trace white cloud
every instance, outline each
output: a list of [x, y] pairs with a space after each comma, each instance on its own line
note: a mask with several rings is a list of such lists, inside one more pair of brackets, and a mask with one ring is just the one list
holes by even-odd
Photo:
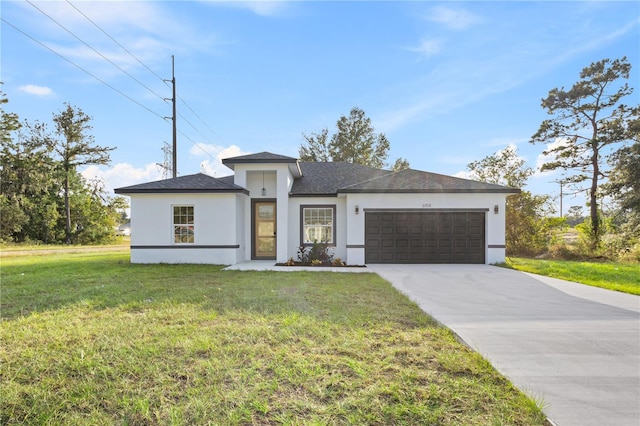
[[453, 175], [455, 177], [471, 180], [473, 179], [472, 174], [471, 172], [467, 170], [463, 170], [458, 172]]
[[552, 154], [547, 154], [543, 153], [554, 149], [562, 146], [566, 146], [568, 142], [566, 138], [556, 138], [554, 142], [547, 144], [545, 150], [537, 156], [536, 161], [536, 171], [533, 176], [534, 178], [549, 177], [557, 172], [554, 170], [541, 171], [541, 169], [544, 164], [554, 160], [556, 155]]
[[423, 39], [418, 47], [413, 47], [407, 49], [410, 51], [417, 52], [423, 56], [428, 57], [433, 56], [441, 52], [442, 46], [442, 41], [437, 39]]
[[516, 149], [518, 144], [527, 142], [529, 140], [525, 138], [505, 137], [496, 137], [491, 139], [483, 145], [485, 146], [492, 147], [506, 147], [510, 146]]
[[480, 21], [480, 18], [466, 10], [458, 8], [453, 8], [441, 6], [437, 7], [434, 7], [426, 18], [428, 20], [438, 23], [455, 30], [462, 30]]
[[81, 172], [82, 176], [86, 179], [99, 179], [103, 181], [105, 185], [105, 189], [109, 195], [113, 195], [114, 188], [128, 186], [146, 182], [159, 180], [162, 179], [162, 170], [154, 163], [148, 164], [141, 168], [137, 168], [130, 164], [126, 163], [118, 163], [112, 167], [108, 168], [91, 165]]
[[190, 154], [197, 157], [201, 157], [206, 156], [211, 158], [203, 160], [200, 164], [200, 168], [203, 173], [216, 177], [221, 177], [230, 175], [232, 172], [228, 167], [222, 164], [222, 159], [249, 154], [249, 152], [245, 152], [235, 145], [231, 145], [227, 147], [209, 144], [199, 143], [192, 146], [189, 151]]
[[53, 90], [50, 88], [45, 86], [41, 86], [30, 84], [27, 85], [19, 86], [18, 90], [26, 93], [38, 96], [49, 96], [53, 94]]

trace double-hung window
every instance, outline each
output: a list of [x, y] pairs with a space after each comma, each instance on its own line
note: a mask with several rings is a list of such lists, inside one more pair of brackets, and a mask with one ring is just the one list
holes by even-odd
[[194, 214], [194, 206], [178, 205], [173, 205], [173, 236], [175, 244], [193, 244], [195, 241]]
[[320, 243], [326, 243], [331, 245], [335, 245], [335, 205], [327, 206], [301, 206], [301, 235], [302, 245], [309, 245], [315, 242]]

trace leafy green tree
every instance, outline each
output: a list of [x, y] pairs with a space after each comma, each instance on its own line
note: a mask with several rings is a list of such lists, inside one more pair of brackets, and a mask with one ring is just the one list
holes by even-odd
[[[77, 149], [79, 144], [68, 144], [55, 138], [43, 123], [20, 123], [16, 115], [2, 111], [1, 119], [2, 135], [0, 151], [0, 239], [14, 242], [37, 241], [52, 243], [72, 240], [78, 243], [96, 243], [105, 242], [115, 234], [115, 226], [120, 218], [120, 210], [125, 207], [120, 198], [111, 199], [106, 195], [102, 186], [93, 182], [86, 182], [75, 167], [88, 159], [87, 150]], [[74, 117], [63, 117], [70, 123], [69, 140], [74, 140]], [[65, 198], [69, 201], [69, 211], [73, 213], [67, 226]], [[103, 158], [96, 154], [93, 159], [97, 157], [101, 164]], [[8, 103], [4, 97], [0, 105]], [[68, 196], [63, 198], [64, 191]], [[69, 192], [62, 189], [69, 188]]]
[[104, 165], [110, 162], [109, 152], [116, 148], [103, 147], [94, 145], [94, 137], [88, 133], [92, 128], [89, 123], [92, 119], [80, 109], [65, 103], [66, 108], [59, 113], [54, 115], [53, 120], [56, 127], [56, 134], [62, 138], [56, 141], [55, 150], [59, 157], [64, 175], [63, 191], [65, 210], [65, 236], [67, 244], [71, 244], [72, 234], [71, 223], [70, 180], [77, 171], [77, 167], [85, 165]]
[[[299, 149], [299, 158], [303, 161], [341, 161], [370, 166], [377, 168], [383, 168], [388, 166], [387, 161], [390, 144], [384, 133], [376, 133], [370, 119], [361, 108], [353, 107], [349, 115], [340, 117], [336, 124], [337, 131], [329, 138], [328, 129], [324, 129], [319, 132], [308, 135], [302, 134], [307, 144], [303, 143]], [[410, 167], [408, 161], [404, 159], [398, 159], [393, 166], [395, 171]]]
[[409, 169], [410, 167], [408, 160], [405, 159], [401, 157], [397, 159], [396, 160], [391, 169], [395, 172], [398, 171]]
[[627, 126], [633, 110], [620, 101], [634, 90], [625, 82], [620, 84], [620, 79], [628, 79], [631, 67], [625, 56], [624, 57], [616, 60], [604, 59], [584, 68], [580, 74], [580, 79], [568, 90], [555, 88], [549, 91], [548, 96], [542, 100], [542, 106], [552, 118], [544, 120], [536, 133], [532, 136], [531, 143], [541, 143], [550, 144], [544, 154], [552, 156], [552, 160], [542, 166], [542, 170], [575, 170], [579, 172], [570, 178], [570, 183], [579, 184], [586, 181], [590, 181], [589, 190], [590, 221], [592, 228], [592, 251], [598, 246], [601, 236], [599, 213], [599, 192], [601, 180], [607, 176], [604, 167], [606, 155], [613, 145], [626, 141], [628, 137]]
[[[52, 151], [52, 140], [48, 135], [45, 125], [38, 123], [19, 123], [17, 115], [2, 111], [2, 138], [0, 148], [0, 211], [1, 225], [0, 238], [4, 240], [21, 241], [31, 240], [48, 241], [47, 237], [55, 226], [58, 215], [54, 198], [58, 192], [56, 167], [50, 155]], [[6, 104], [7, 100], [3, 97], [2, 104]]]
[[71, 209], [72, 241], [77, 244], [97, 244], [109, 242], [113, 239], [115, 229], [119, 221], [120, 215], [116, 207], [121, 205], [106, 197], [103, 182], [99, 180], [87, 180], [77, 173], [70, 182], [73, 195], [70, 199]]
[[571, 226], [575, 226], [584, 221], [583, 210], [582, 212], [583, 206], [571, 206], [568, 210], [565, 216], [567, 223]]
[[4, 92], [0, 91], [0, 141], [1, 145], [0, 158], [0, 240], [7, 240], [13, 233], [21, 231], [22, 227], [28, 220], [21, 208], [18, 201], [14, 195], [14, 191], [8, 191], [10, 184], [14, 180], [13, 176], [14, 172], [9, 161], [15, 149], [12, 134], [16, 132], [21, 126], [17, 114], [5, 112], [4, 105], [9, 102]]
[[634, 140], [633, 144], [624, 147], [618, 150], [612, 157], [611, 161], [613, 168], [610, 175], [610, 179], [606, 187], [607, 193], [613, 197], [618, 203], [626, 222], [624, 226], [624, 230], [636, 238], [640, 237], [640, 123], [640, 119], [636, 119], [629, 127], [630, 132], [633, 132], [631, 136]]
[[[522, 190], [517, 194], [513, 194], [507, 197], [505, 213], [506, 221], [505, 237], [507, 254], [531, 255], [544, 251], [547, 247], [553, 235], [553, 231], [564, 222], [548, 219], [553, 210], [550, 203], [550, 197], [546, 195], [534, 195], [527, 191]], [[470, 163], [467, 167], [471, 174], [471, 178], [484, 182], [518, 188], [524, 187], [529, 177], [534, 173], [533, 169], [527, 166], [524, 160], [517, 155], [517, 149], [510, 145], [504, 149], [480, 160]]]
[[472, 173], [472, 177], [477, 180], [484, 182], [518, 188], [525, 186], [528, 178], [532, 176], [534, 172], [532, 168], [527, 166], [525, 160], [517, 155], [517, 148], [513, 145], [509, 145], [504, 149], [482, 159], [470, 163], [467, 167]]
[[331, 157], [329, 151], [328, 129], [324, 129], [317, 133], [313, 133], [310, 135], [302, 134], [307, 146], [303, 145], [299, 148], [299, 156], [302, 161], [317, 162], [326, 162], [331, 161]]
[[0, 129], [1, 141], [3, 145], [6, 143], [12, 143], [12, 133], [20, 129], [21, 125], [17, 114], [8, 112], [5, 112], [3, 105], [7, 104], [9, 102], [4, 92], [0, 91]]

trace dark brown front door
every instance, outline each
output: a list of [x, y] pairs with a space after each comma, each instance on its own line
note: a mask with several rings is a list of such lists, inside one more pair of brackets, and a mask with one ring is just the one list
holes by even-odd
[[276, 201], [255, 201], [253, 207], [253, 257], [257, 259], [275, 259], [276, 255]]
[[485, 213], [480, 211], [444, 211], [418, 212], [386, 211], [382, 212], [367, 212], [365, 216], [365, 263], [476, 263], [483, 264], [485, 260]]

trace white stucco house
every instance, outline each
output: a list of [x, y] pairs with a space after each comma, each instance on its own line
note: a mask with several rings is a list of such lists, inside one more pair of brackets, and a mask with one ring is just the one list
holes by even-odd
[[233, 264], [256, 259], [270, 259], [278, 263], [297, 258], [298, 247], [326, 240], [335, 256], [352, 265], [372, 263], [472, 263], [487, 264], [505, 261], [505, 197], [521, 190], [411, 169], [395, 172], [342, 162], [301, 162], [291, 157], [263, 152], [224, 159], [222, 163], [234, 171], [232, 176], [216, 178], [201, 173], [119, 188], [114, 192], [131, 197], [131, 263], [188, 263]]

